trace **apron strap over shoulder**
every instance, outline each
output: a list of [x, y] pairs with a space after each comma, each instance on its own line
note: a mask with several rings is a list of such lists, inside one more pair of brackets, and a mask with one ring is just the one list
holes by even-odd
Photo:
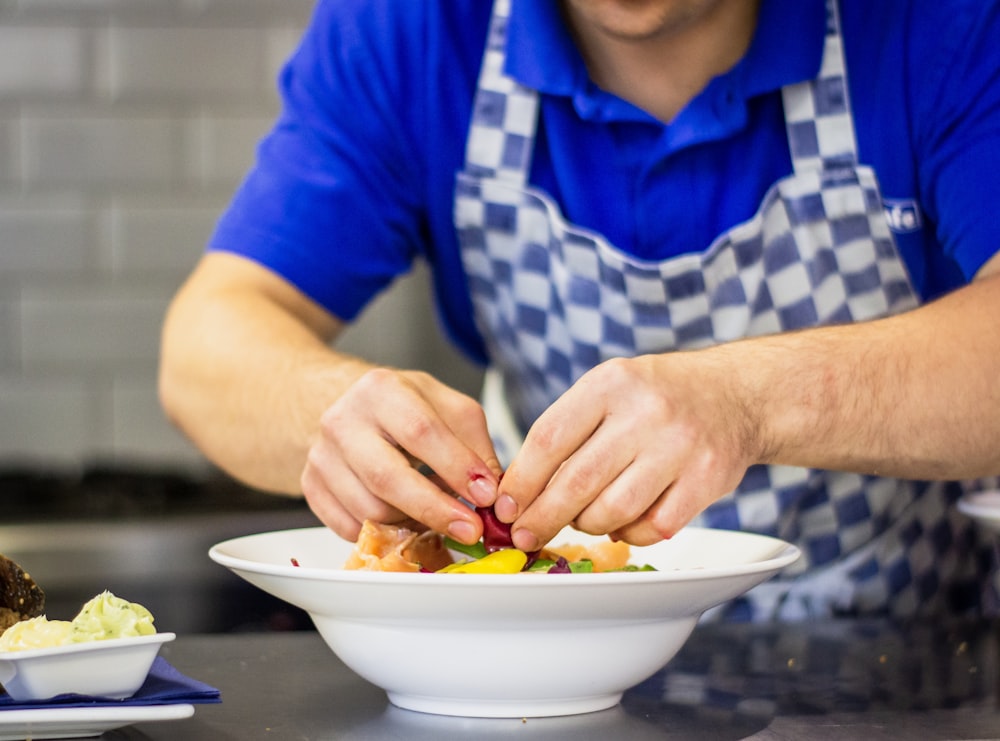
[[538, 104], [537, 92], [520, 85], [504, 74], [506, 28], [511, 0], [496, 0], [478, 82], [466, 147], [466, 168], [469, 173], [520, 185], [526, 185], [533, 154]]

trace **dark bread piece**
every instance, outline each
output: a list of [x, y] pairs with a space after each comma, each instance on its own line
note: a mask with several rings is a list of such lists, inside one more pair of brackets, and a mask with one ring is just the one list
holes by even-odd
[[0, 634], [16, 622], [43, 615], [45, 606], [45, 593], [19, 565], [0, 553]]

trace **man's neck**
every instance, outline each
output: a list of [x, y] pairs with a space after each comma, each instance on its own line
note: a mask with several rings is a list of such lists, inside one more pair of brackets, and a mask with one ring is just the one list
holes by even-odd
[[755, 31], [760, 0], [650, 0], [645, 3], [626, 5], [619, 0], [562, 0], [563, 13], [585, 60], [591, 77], [598, 86], [636, 105], [667, 124], [715, 77], [731, 69], [747, 51]]

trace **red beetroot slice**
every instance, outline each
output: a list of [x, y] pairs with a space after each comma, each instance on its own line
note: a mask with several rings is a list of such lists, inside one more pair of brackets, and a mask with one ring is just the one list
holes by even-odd
[[[511, 525], [500, 521], [496, 515], [493, 506], [487, 507], [476, 507], [475, 510], [482, 520], [483, 524], [483, 545], [488, 553], [515, 547], [511, 535]], [[523, 569], [529, 568], [537, 559], [540, 551], [536, 550], [526, 554], [528, 559]]]
[[493, 507], [476, 507], [476, 511], [483, 523], [483, 543], [488, 553], [513, 547], [513, 542], [511, 536], [511, 525], [500, 521], [497, 517]]

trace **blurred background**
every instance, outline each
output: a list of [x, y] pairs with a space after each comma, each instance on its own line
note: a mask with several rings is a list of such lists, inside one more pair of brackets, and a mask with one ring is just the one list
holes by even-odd
[[[50, 617], [61, 618], [104, 587], [148, 604], [165, 630], [221, 630], [281, 627], [295, 622], [276, 605], [254, 603], [254, 597], [204, 556], [208, 546], [224, 537], [315, 522], [300, 502], [249, 491], [219, 473], [166, 421], [158, 405], [155, 380], [160, 327], [168, 300], [197, 260], [219, 214], [252, 161], [256, 144], [279, 109], [274, 80], [309, 18], [311, 0], [0, 0], [0, 552], [21, 561], [49, 594]], [[346, 348], [385, 363], [424, 368], [475, 395], [481, 375], [442, 339], [426, 289], [426, 272], [418, 269], [373, 306], [347, 336]]]

